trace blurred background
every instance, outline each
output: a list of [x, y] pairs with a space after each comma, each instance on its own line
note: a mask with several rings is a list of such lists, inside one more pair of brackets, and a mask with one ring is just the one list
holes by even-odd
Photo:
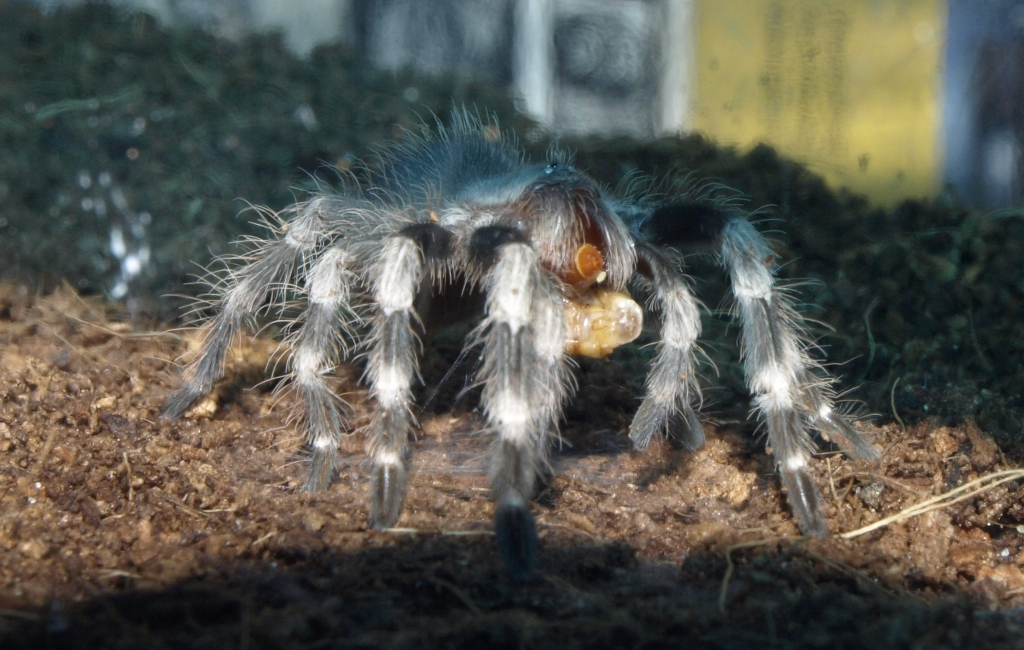
[[[0, 279], [28, 292], [49, 290], [65, 281], [82, 294], [100, 294], [124, 303], [133, 317], [175, 318], [181, 306], [205, 288], [186, 284], [239, 236], [260, 234], [251, 205], [280, 210], [313, 192], [332, 188], [387, 144], [463, 106], [515, 133], [530, 158], [542, 159], [553, 142], [575, 153], [576, 164], [608, 187], [642, 176], [712, 178], [745, 194], [776, 241], [785, 281], [800, 281], [804, 312], [832, 329], [816, 331], [870, 410], [913, 417], [975, 417], [984, 430], [998, 433], [1005, 450], [1024, 445], [1024, 223], [1021, 205], [1024, 128], [1024, 1], [976, 0], [117, 0], [114, 5], [67, 0], [0, 0]], [[725, 289], [722, 274], [706, 259], [694, 257], [689, 270], [706, 305], [709, 352], [720, 372], [706, 383], [722, 387], [716, 399], [745, 416], [745, 390], [727, 310], [718, 308]]]
[[[164, 25], [196, 25], [235, 40], [251, 32], [280, 30], [292, 51], [304, 57], [318, 44], [342, 43], [353, 47], [379, 68], [398, 69], [408, 66], [428, 74], [454, 73], [486, 79], [511, 91], [519, 108], [553, 133], [622, 133], [646, 139], [668, 133], [698, 131], [724, 144], [749, 147], [764, 141], [824, 176], [834, 187], [847, 187], [887, 206], [907, 197], [935, 196], [947, 183], [961, 199], [993, 207], [1015, 206], [1020, 200], [1024, 74], [1024, 3], [1005, 0], [468, 0], [116, 0], [119, 5], [155, 15]], [[47, 10], [81, 0], [38, 0]]]

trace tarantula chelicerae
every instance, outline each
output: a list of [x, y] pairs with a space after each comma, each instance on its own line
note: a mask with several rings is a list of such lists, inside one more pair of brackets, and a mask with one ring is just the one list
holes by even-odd
[[217, 290], [216, 311], [206, 326], [204, 348], [187, 370], [187, 383], [167, 402], [163, 417], [179, 418], [222, 377], [225, 353], [241, 324], [272, 304], [296, 295], [304, 302], [301, 318], [290, 329], [289, 377], [303, 403], [303, 427], [311, 458], [306, 490], [323, 490], [331, 483], [340, 436], [346, 429], [347, 406], [328, 387], [327, 376], [355, 350], [366, 349], [366, 379], [374, 399], [367, 446], [372, 465], [371, 526], [387, 529], [399, 518], [406, 489], [408, 439], [415, 422], [410, 410], [422, 323], [443, 323], [482, 314], [466, 345], [480, 347], [481, 364], [477, 373], [488, 430], [495, 435], [490, 471], [498, 546], [513, 578], [526, 578], [535, 560], [538, 539], [528, 503], [547, 458], [550, 437], [557, 430], [561, 407], [573, 389], [570, 355], [602, 357], [640, 335], [643, 312], [627, 291], [630, 284], [651, 293], [650, 305], [660, 314], [660, 342], [646, 382], [646, 394], [630, 426], [631, 441], [642, 450], [658, 432], [678, 436], [688, 449], [700, 448], [705, 438], [694, 406], [700, 399], [694, 357], [701, 326], [698, 305], [681, 271], [682, 257], [672, 246], [712, 244], [729, 275], [740, 321], [746, 377], [799, 526], [805, 534], [826, 535], [828, 529], [806, 464], [815, 447], [809, 432], [813, 428], [857, 458], [874, 458], [878, 453], [833, 406], [832, 380], [811, 356], [801, 320], [785, 290], [774, 285], [774, 252], [745, 216], [728, 202], [689, 199], [616, 198], [566, 162], [530, 163], [490, 128], [462, 113], [451, 128], [413, 138], [392, 150], [359, 188], [322, 195], [294, 207]]

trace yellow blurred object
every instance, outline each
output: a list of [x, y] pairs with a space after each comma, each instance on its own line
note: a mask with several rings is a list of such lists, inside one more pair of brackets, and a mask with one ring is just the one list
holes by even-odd
[[695, 87], [691, 116], [693, 128], [720, 142], [746, 150], [764, 141], [825, 177], [832, 187], [848, 187], [885, 206], [906, 198], [934, 195], [939, 187], [942, 159], [939, 143], [941, 125], [940, 82], [947, 3], [937, 0], [700, 0], [696, 7]]

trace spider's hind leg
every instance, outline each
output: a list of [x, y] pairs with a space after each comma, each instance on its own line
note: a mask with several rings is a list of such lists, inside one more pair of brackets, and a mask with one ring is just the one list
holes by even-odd
[[742, 327], [742, 353], [747, 381], [760, 417], [767, 427], [768, 440], [800, 529], [804, 534], [822, 536], [828, 535], [828, 525], [820, 511], [818, 494], [806, 464], [816, 448], [807, 428], [815, 428], [829, 436], [850, 455], [859, 458], [877, 458], [877, 452], [850, 423], [834, 410], [831, 380], [809, 354], [809, 343], [803, 330], [801, 317], [794, 309], [786, 293], [774, 285], [774, 255], [769, 244], [745, 218], [732, 215], [721, 230], [721, 259], [729, 273]]
[[260, 242], [257, 250], [252, 253], [248, 264], [230, 277], [215, 305], [217, 313], [204, 327], [203, 347], [197, 359], [186, 369], [184, 385], [168, 399], [161, 414], [163, 419], [176, 419], [185, 413], [198, 400], [209, 392], [215, 382], [223, 376], [225, 355], [243, 321], [256, 315], [273, 293], [283, 294], [305, 255], [315, 250], [324, 232], [324, 211], [327, 205], [319, 199], [295, 207], [296, 216], [280, 229], [283, 237]]
[[483, 365], [480, 375], [484, 388], [482, 398], [488, 423], [497, 434], [489, 475], [496, 507], [495, 528], [497, 543], [511, 577], [516, 580], [525, 580], [535, 564], [538, 544], [536, 529], [528, 503], [533, 494], [538, 475], [547, 464], [548, 436], [556, 428], [561, 406], [572, 385], [564, 352], [565, 336], [561, 295], [555, 280], [540, 265], [537, 254], [513, 228], [484, 227], [474, 233], [470, 244], [473, 255], [490, 257], [493, 263], [486, 277], [486, 317], [475, 334], [483, 344]]

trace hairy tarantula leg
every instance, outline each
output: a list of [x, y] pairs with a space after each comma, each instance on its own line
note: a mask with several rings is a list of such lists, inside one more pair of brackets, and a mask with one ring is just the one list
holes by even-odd
[[835, 412], [831, 392], [827, 386], [823, 387], [811, 384], [805, 393], [807, 416], [811, 424], [827, 438], [839, 446], [846, 454], [855, 459], [870, 460], [879, 458], [880, 453], [842, 414]]
[[326, 376], [340, 359], [347, 355], [347, 343], [354, 335], [352, 324], [357, 319], [351, 311], [349, 304], [350, 288], [355, 276], [348, 268], [349, 254], [343, 248], [335, 247], [326, 251], [307, 276], [306, 289], [308, 303], [303, 322], [292, 343], [294, 350], [291, 360], [292, 379], [303, 404], [305, 437], [311, 448], [311, 465], [303, 491], [316, 491], [326, 489], [332, 480], [340, 437], [344, 425], [343, 416], [349, 407], [328, 387]]
[[730, 273], [733, 291], [742, 325], [741, 354], [744, 359], [747, 382], [753, 394], [757, 411], [767, 426], [769, 444], [774, 454], [781, 478], [801, 531], [806, 535], [824, 536], [828, 535], [828, 526], [820, 511], [818, 493], [809, 473], [807, 463], [815, 448], [800, 411], [810, 389], [824, 400], [819, 379], [812, 374], [814, 363], [810, 358], [800, 325], [801, 320], [785, 295], [774, 286], [773, 267], [774, 254], [767, 242], [745, 218], [733, 217], [728, 220], [721, 233], [723, 262]]
[[414, 302], [424, 271], [425, 259], [446, 255], [452, 239], [452, 235], [442, 228], [431, 224], [417, 224], [385, 239], [380, 257], [373, 270], [373, 296], [380, 312], [372, 328], [371, 345], [366, 375], [377, 402], [377, 406], [369, 428], [369, 453], [371, 457], [373, 492], [369, 523], [375, 528], [381, 529], [391, 527], [398, 519], [405, 496], [407, 475], [406, 460], [407, 445], [413, 417], [409, 408], [412, 397], [412, 382], [417, 373], [417, 348], [420, 342], [413, 329], [416, 316]]
[[538, 542], [534, 521], [527, 502], [533, 495], [538, 474], [547, 463], [548, 435], [555, 429], [562, 404], [571, 386], [564, 352], [564, 318], [561, 297], [555, 282], [540, 266], [535, 252], [515, 229], [494, 226], [483, 228], [474, 233], [470, 246], [477, 256], [493, 251], [495, 260], [486, 280], [486, 317], [475, 335], [484, 345], [481, 378], [484, 387], [482, 398], [488, 423], [498, 433], [489, 474], [496, 506], [495, 529], [498, 547], [511, 577], [518, 582], [527, 579], [536, 561]]
[[646, 397], [635, 415], [630, 427], [630, 437], [638, 450], [646, 448], [655, 434], [662, 431], [672, 434], [678, 434], [683, 445], [693, 451], [703, 446], [705, 440], [703, 430], [692, 403], [700, 400], [700, 390], [695, 371], [694, 354], [701, 328], [698, 304], [684, 279], [660, 253], [647, 245], [637, 245], [638, 258], [649, 267], [654, 291], [653, 303], [659, 306], [662, 313], [661, 340], [658, 345], [659, 350], [646, 381]]
[[215, 382], [223, 376], [225, 356], [243, 320], [254, 315], [273, 291], [280, 291], [290, 279], [303, 254], [308, 252], [316, 246], [322, 231], [321, 201], [315, 200], [304, 205], [296, 218], [289, 222], [284, 237], [266, 242], [253, 254], [253, 260], [232, 278], [217, 303], [217, 314], [205, 327], [203, 347], [199, 357], [186, 369], [186, 384], [169, 398], [161, 414], [162, 419], [175, 419], [181, 416], [199, 399], [208, 393]]
[[406, 451], [412, 416], [409, 409], [413, 379], [416, 373], [418, 339], [412, 328], [414, 316], [413, 301], [422, 276], [423, 264], [421, 252], [413, 239], [399, 235], [386, 238], [376, 270], [373, 294], [381, 313], [372, 329], [372, 346], [366, 373], [377, 404], [369, 430], [369, 451], [373, 467], [372, 474], [373, 493], [369, 522], [375, 528], [381, 529], [391, 527], [399, 517], [406, 490]]

